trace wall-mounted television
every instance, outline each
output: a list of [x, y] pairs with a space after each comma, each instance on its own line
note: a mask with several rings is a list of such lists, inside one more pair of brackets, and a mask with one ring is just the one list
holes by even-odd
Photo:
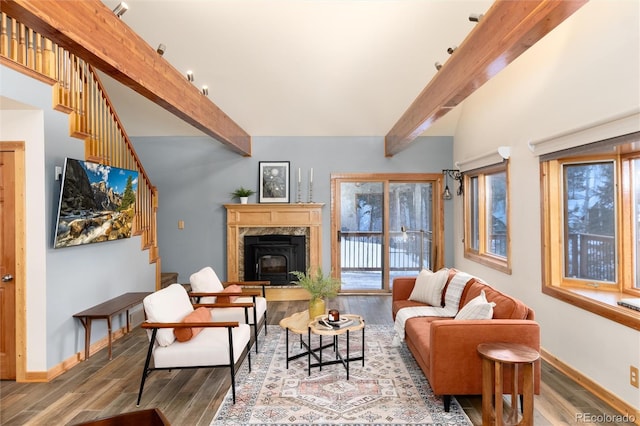
[[66, 158], [62, 179], [57, 216], [54, 244], [54, 248], [58, 248], [123, 239], [131, 237], [137, 190], [138, 172], [87, 161]]

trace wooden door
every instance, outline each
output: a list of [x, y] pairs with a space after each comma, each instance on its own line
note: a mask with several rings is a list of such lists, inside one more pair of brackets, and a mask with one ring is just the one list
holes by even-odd
[[15, 156], [14, 151], [0, 151], [0, 380], [15, 380], [16, 376], [15, 290], [15, 282], [14, 277], [16, 272], [15, 247]]

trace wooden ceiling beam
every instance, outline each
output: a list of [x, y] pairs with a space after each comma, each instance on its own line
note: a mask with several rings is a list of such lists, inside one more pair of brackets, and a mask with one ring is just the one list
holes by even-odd
[[435, 75], [385, 137], [385, 156], [391, 157], [404, 149], [434, 123], [508, 65], [587, 2], [587, 0], [529, 0], [525, 1], [497, 0]]
[[202, 94], [200, 90], [187, 80], [186, 76], [178, 71], [99, 0], [67, 1], [37, 0], [2, 0], [2, 11], [48, 38], [138, 93], [242, 155], [251, 156], [251, 137], [218, 107]]

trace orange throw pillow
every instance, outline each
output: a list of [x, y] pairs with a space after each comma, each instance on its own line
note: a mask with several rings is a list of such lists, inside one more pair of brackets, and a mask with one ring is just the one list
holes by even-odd
[[[199, 307], [186, 316], [181, 322], [188, 323], [194, 323], [211, 322], [211, 315], [209, 309], [204, 307]], [[179, 342], [185, 342], [191, 339], [197, 335], [203, 328], [193, 327], [191, 328], [175, 328], [174, 331], [176, 338]]]
[[[223, 289], [222, 293], [238, 293], [242, 292], [242, 286], [233, 284]], [[240, 296], [218, 296], [216, 301], [219, 303], [232, 303]]]

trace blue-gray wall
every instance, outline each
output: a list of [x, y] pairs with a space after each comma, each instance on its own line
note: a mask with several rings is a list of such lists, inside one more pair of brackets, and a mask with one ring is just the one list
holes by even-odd
[[[26, 277], [18, 277], [24, 281], [27, 301], [26, 311], [27, 343], [27, 372], [48, 370], [73, 357], [84, 350], [84, 331], [79, 322], [73, 318], [74, 314], [125, 292], [140, 291], [153, 291], [155, 287], [155, 265], [149, 263], [149, 251], [142, 251], [140, 237], [128, 239], [53, 250], [53, 235], [59, 194], [60, 182], [55, 180], [55, 166], [64, 166], [65, 157], [84, 159], [84, 141], [69, 136], [69, 116], [52, 108], [52, 87], [5, 67], [0, 67], [0, 96], [22, 103], [32, 109], [24, 111], [26, 115], [35, 110], [42, 111], [43, 120], [27, 123], [22, 126], [40, 126], [42, 138], [33, 137], [26, 130], [22, 138], [20, 129], [1, 117], [2, 130], [0, 140], [25, 141], [27, 186], [25, 195], [27, 244]], [[106, 322], [98, 321], [93, 325], [92, 342], [106, 338]], [[3, 116], [19, 117], [22, 112], [10, 104], [2, 103]], [[124, 325], [124, 315], [113, 322], [114, 331]], [[38, 246], [42, 249], [34, 254], [34, 246]], [[34, 174], [38, 176], [37, 182], [32, 180]], [[33, 152], [40, 153], [35, 158]], [[9, 114], [6, 105], [11, 109]]]
[[[226, 210], [223, 205], [238, 202], [231, 199], [229, 193], [240, 186], [257, 189], [259, 161], [289, 161], [291, 174], [291, 201], [296, 202], [297, 169], [303, 170], [303, 183], [307, 183], [309, 168], [314, 169], [313, 201], [326, 204], [323, 210], [323, 269], [330, 270], [330, 173], [440, 173], [442, 169], [452, 167], [452, 137], [419, 138], [407, 149], [391, 158], [384, 157], [384, 139], [380, 137], [253, 137], [252, 157], [244, 157], [232, 152], [219, 143], [207, 137], [132, 137], [135, 148], [160, 195], [158, 213], [159, 231], [158, 235], [163, 271], [178, 272], [180, 282], [188, 282], [190, 274], [207, 265], [212, 266], [221, 275], [221, 279], [226, 279]], [[451, 244], [451, 202], [446, 202], [446, 264], [451, 266], [453, 259]], [[183, 230], [178, 229], [178, 220], [184, 220], [185, 226]], [[305, 189], [302, 196], [305, 202], [308, 193]], [[248, 201], [255, 203], [257, 194]]]

